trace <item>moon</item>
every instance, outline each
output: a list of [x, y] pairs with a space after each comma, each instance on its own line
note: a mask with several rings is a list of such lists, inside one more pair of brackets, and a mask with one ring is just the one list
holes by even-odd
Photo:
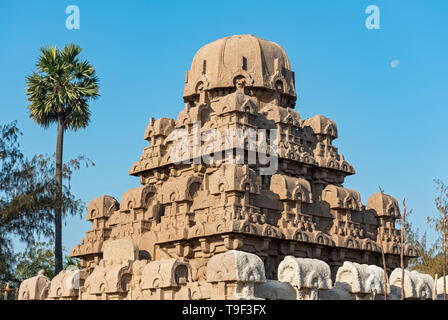
[[398, 60], [392, 60], [390, 64], [391, 67], [394, 68], [398, 67], [398, 66], [400, 63], [400, 61]]

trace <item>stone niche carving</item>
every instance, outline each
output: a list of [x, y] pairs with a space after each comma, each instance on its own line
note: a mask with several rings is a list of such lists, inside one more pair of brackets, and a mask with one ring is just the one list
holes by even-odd
[[141, 287], [144, 299], [160, 300], [164, 300], [183, 299], [181, 300], [191, 299], [190, 291], [187, 286], [192, 280], [192, 271], [190, 265], [177, 259], [164, 259], [162, 260], [149, 262], [142, 270], [142, 276]]
[[70, 254], [73, 257], [82, 257], [81, 264], [86, 267], [92, 264], [98, 263], [102, 255], [102, 248], [103, 242], [109, 238], [111, 230], [108, 226], [109, 219], [119, 207], [118, 203], [112, 196], [104, 195], [90, 202], [87, 209], [87, 220], [92, 223], [92, 230], [86, 232], [86, 237], [82, 239], [81, 244], [75, 246], [72, 250]]
[[43, 300], [47, 298], [50, 286], [50, 280], [43, 274], [45, 274], [44, 270], [40, 270], [37, 276], [25, 280], [20, 284], [18, 298], [20, 300]]
[[88, 274], [86, 270], [69, 269], [62, 271], [51, 280], [51, 284], [49, 289], [48, 298], [50, 300], [77, 300], [79, 297], [79, 288], [84, 285], [84, 282]]
[[[130, 166], [129, 174], [139, 178], [140, 185], [122, 194], [120, 203], [113, 197], [106, 195], [91, 201], [87, 209], [87, 219], [93, 225], [70, 255], [80, 259], [82, 284], [77, 292], [64, 285], [69, 273], [60, 274], [52, 283], [50, 299], [108, 299], [255, 299], [321, 299], [330, 292], [338, 271], [345, 261], [382, 266], [382, 252], [387, 262], [387, 273], [400, 266], [400, 232], [394, 224], [400, 215], [398, 201], [385, 193], [373, 194], [363, 206], [360, 193], [345, 186], [345, 178], [355, 173], [354, 168], [332, 143], [338, 138], [338, 128], [335, 121], [320, 115], [303, 120], [295, 108], [297, 96], [291, 64], [285, 51], [279, 44], [251, 35], [236, 35], [217, 40], [204, 46], [194, 55], [190, 69], [186, 74], [183, 103], [176, 118], [149, 119], [143, 137], [148, 143], [138, 160]], [[338, 290], [349, 298], [367, 298], [365, 280], [351, 282], [348, 290]], [[405, 246], [404, 264], [417, 254], [412, 247]], [[164, 281], [151, 283], [147, 269], [159, 275]], [[317, 282], [300, 280], [310, 276], [315, 268], [319, 275]], [[352, 273], [373, 275], [360, 267], [351, 265]], [[264, 157], [253, 149], [257, 146], [268, 151]], [[266, 172], [268, 167], [276, 168], [275, 172]], [[377, 297], [382, 292], [375, 287]], [[237, 273], [240, 266], [245, 273]], [[345, 280], [350, 277], [347, 269]]]
[[323, 191], [322, 199], [330, 204], [331, 209], [343, 209], [357, 211], [361, 211], [362, 205], [360, 195], [357, 191], [344, 188], [333, 185], [328, 185]]
[[119, 239], [117, 240], [109, 240], [104, 246], [103, 258], [98, 265], [94, 267], [93, 271], [85, 280], [84, 285], [80, 293], [81, 299], [123, 299], [127, 297], [130, 288], [128, 284], [132, 281], [133, 265], [138, 256], [138, 248], [132, 240], [128, 239]]

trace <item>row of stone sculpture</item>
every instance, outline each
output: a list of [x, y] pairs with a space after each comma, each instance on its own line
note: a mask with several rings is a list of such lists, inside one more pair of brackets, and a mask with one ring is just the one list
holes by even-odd
[[[41, 271], [36, 277], [23, 281], [19, 290], [19, 299], [26, 300], [78, 300], [117, 299], [186, 300], [209, 299], [218, 300], [237, 299], [241, 300], [252, 299], [287, 300], [358, 300], [383, 299], [386, 293], [388, 300], [401, 299], [401, 269], [397, 268], [390, 275], [385, 285], [385, 277], [383, 269], [375, 265], [369, 265], [346, 261], [338, 270], [333, 284], [329, 265], [322, 260], [287, 256], [278, 266], [278, 280], [266, 280], [265, 269], [262, 259], [256, 255], [242, 251], [232, 250], [212, 256], [207, 264], [205, 281], [192, 281], [192, 269], [189, 263], [175, 259], [167, 259], [152, 261], [138, 260], [138, 248], [131, 240], [121, 239], [107, 242], [104, 251], [104, 257], [94, 269], [64, 270], [50, 281]], [[404, 299], [442, 299], [443, 279], [439, 279], [436, 284], [431, 276], [414, 271], [405, 270], [404, 289]]]

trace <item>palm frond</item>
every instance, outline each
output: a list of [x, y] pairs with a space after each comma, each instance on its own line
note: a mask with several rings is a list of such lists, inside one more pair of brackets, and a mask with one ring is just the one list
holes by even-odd
[[78, 45], [69, 43], [59, 52], [55, 46], [48, 46], [40, 49], [40, 55], [37, 64], [37, 71], [26, 77], [26, 91], [28, 98], [29, 104], [28, 108], [30, 117], [40, 125], [46, 128], [53, 123], [57, 122], [59, 113], [64, 115], [66, 128], [76, 130], [86, 127], [90, 121], [89, 101], [98, 98], [99, 81], [94, 68], [91, 64], [86, 61], [80, 61], [78, 57], [82, 50]]
[[67, 45], [61, 50], [60, 55], [62, 62], [67, 63], [77, 63], [78, 61], [77, 56], [81, 53], [82, 49], [81, 47], [75, 44], [71, 43]]

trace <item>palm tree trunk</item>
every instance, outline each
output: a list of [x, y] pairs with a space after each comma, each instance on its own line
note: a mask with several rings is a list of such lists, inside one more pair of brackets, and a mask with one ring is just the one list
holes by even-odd
[[401, 237], [401, 251], [400, 255], [401, 273], [401, 300], [404, 300], [405, 296], [404, 287], [405, 269], [404, 264], [404, 246], [405, 226], [405, 220], [406, 210], [405, 199], [403, 199], [403, 206], [404, 208], [402, 216], [402, 220]]
[[58, 117], [57, 140], [56, 153], [56, 173], [57, 195], [57, 204], [55, 208], [55, 276], [62, 270], [62, 200], [62, 168], [63, 148], [64, 126], [64, 115], [60, 114]]
[[447, 258], [446, 254], [447, 250], [446, 239], [446, 230], [447, 214], [447, 210], [446, 205], [443, 209], [444, 216], [443, 223], [443, 278], [444, 276], [443, 283], [443, 299], [446, 300], [446, 270]]
[[384, 250], [384, 242], [385, 241], [381, 240], [381, 244], [382, 260], [383, 268], [384, 286], [384, 300], [387, 300], [388, 282], [386, 267], [386, 262]]

